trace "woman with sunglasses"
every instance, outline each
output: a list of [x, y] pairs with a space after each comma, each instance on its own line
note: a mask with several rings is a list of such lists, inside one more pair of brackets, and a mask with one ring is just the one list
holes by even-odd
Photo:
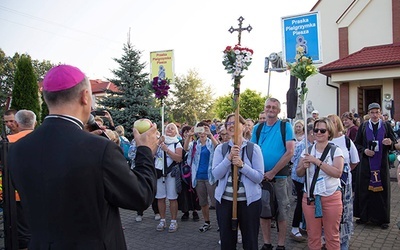
[[[326, 243], [326, 249], [340, 249], [339, 225], [342, 213], [342, 204], [340, 186], [340, 176], [342, 175], [344, 160], [342, 151], [339, 147], [332, 151], [332, 147], [337, 147], [332, 144], [328, 146], [329, 140], [331, 140], [334, 134], [334, 124], [327, 118], [322, 118], [315, 121], [313, 132], [315, 140], [315, 144], [310, 148], [306, 148], [303, 152], [297, 170], [297, 176], [306, 176], [303, 200], [303, 212], [306, 220], [308, 239], [308, 246], [310, 250], [321, 249], [322, 243], [321, 239], [323, 227]], [[316, 177], [316, 182], [313, 192], [308, 194], [306, 189], [313, 190], [311, 183], [316, 171], [319, 171]], [[325, 149], [327, 153], [323, 160], [321, 158]], [[334, 151], [334, 155], [330, 154]], [[314, 199], [309, 198], [314, 196]]]

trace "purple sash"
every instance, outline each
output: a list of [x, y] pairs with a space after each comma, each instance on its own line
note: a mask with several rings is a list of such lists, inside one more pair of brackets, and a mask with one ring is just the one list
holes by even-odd
[[383, 146], [382, 141], [386, 132], [381, 120], [379, 122], [376, 137], [374, 136], [373, 129], [371, 121], [369, 121], [365, 131], [366, 131], [366, 136], [368, 148], [371, 141], [378, 141], [379, 151], [375, 151], [374, 157], [369, 157], [370, 173], [370, 183], [368, 189], [374, 192], [384, 191], [383, 190], [380, 173], [382, 157], [383, 153]]

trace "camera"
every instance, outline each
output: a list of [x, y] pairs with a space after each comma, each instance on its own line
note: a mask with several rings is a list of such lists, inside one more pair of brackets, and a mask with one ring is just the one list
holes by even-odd
[[95, 110], [91, 112], [92, 115], [97, 116], [105, 116], [106, 112], [104, 110], [102, 111]]
[[194, 129], [194, 133], [204, 133], [205, 131], [204, 127], [195, 127]]
[[315, 201], [315, 198], [313, 197], [307, 197], [307, 205], [311, 205], [311, 203]]

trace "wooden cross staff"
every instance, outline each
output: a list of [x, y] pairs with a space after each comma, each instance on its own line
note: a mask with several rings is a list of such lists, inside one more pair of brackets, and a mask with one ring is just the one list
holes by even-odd
[[[235, 77], [234, 82], [234, 99], [235, 107], [234, 140], [234, 144], [240, 146], [239, 143], [241, 135], [241, 131], [239, 131], [239, 105], [240, 97], [239, 99], [240, 93], [240, 77]], [[238, 227], [237, 214], [237, 202], [238, 180], [238, 166], [234, 165], [233, 168], [232, 178], [233, 184], [233, 192], [232, 215], [232, 230], [236, 231]], [[238, 45], [241, 45], [241, 33], [246, 30], [249, 32], [253, 29], [249, 24], [247, 28], [242, 28], [242, 23], [244, 19], [241, 15], [238, 20], [239, 22], [239, 27], [234, 29], [232, 25], [228, 31], [231, 33], [238, 30]]]

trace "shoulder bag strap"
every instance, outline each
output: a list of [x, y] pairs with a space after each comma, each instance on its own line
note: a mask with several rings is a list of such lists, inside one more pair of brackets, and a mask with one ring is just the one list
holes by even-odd
[[[320, 168], [316, 166], [315, 172], [311, 183], [310, 190], [310, 197], [314, 197], [313, 193], [315, 188], [316, 182], [319, 174]], [[324, 161], [331, 147], [332, 146], [328, 143], [323, 152], [323, 153], [319, 159], [322, 161]]]
[[259, 124], [256, 131], [256, 143], [258, 144], [262, 128], [263, 128], [264, 124], [264, 122], [263, 122]]

